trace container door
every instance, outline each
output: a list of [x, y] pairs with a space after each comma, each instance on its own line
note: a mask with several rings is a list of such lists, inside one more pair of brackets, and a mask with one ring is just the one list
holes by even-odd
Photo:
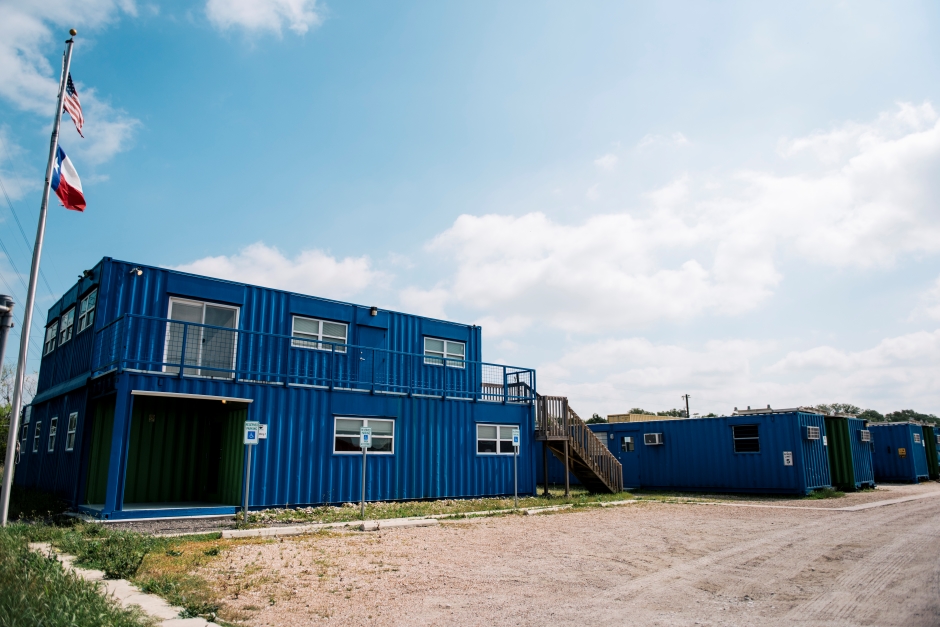
[[624, 488], [635, 488], [640, 487], [640, 480], [639, 447], [641, 435], [639, 430], [633, 430], [625, 431], [617, 430], [615, 439], [608, 443], [622, 466]]
[[201, 375], [216, 378], [232, 378], [233, 372], [227, 372], [235, 369], [236, 338], [237, 309], [207, 304], [205, 308], [205, 324], [232, 330], [230, 331], [217, 328], [203, 328], [201, 361], [202, 369]]
[[389, 383], [388, 368], [388, 356], [386, 352], [387, 330], [378, 328], [359, 326], [359, 345], [363, 347], [358, 364], [360, 369], [360, 381], [366, 384], [372, 382], [373, 375], [376, 389], [385, 389]]

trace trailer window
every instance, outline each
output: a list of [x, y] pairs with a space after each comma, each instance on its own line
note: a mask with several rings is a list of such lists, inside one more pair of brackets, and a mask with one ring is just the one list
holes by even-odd
[[47, 452], [52, 452], [54, 451], [56, 439], [58, 418], [53, 416], [50, 420], [50, 428], [48, 437], [48, 441]]
[[50, 353], [55, 349], [58, 326], [58, 321], [55, 321], [46, 328], [43, 354], [46, 355]]
[[[333, 350], [339, 353], [346, 353], [346, 348], [348, 328], [347, 324], [297, 316], [293, 316], [292, 339], [292, 346], [300, 348], [323, 350]], [[328, 342], [338, 345], [334, 348], [330, 344], [322, 342]]]
[[386, 419], [367, 419], [347, 417], [336, 417], [334, 421], [334, 453], [361, 453], [360, 444], [360, 428], [365, 427], [372, 428], [372, 447], [368, 450], [368, 454], [394, 454], [394, 420]]
[[93, 326], [94, 321], [97, 296], [97, 288], [91, 292], [80, 302], [79, 309], [78, 331], [79, 333], [85, 329]]
[[734, 453], [752, 453], [760, 452], [758, 429], [758, 425], [736, 425], [731, 427], [733, 431]]
[[67, 451], [73, 451], [76, 436], [78, 412], [72, 412], [69, 416], [65, 449]]
[[424, 345], [425, 364], [432, 365], [444, 365], [444, 357], [449, 358], [446, 362], [446, 367], [459, 368], [464, 368], [464, 362], [466, 354], [465, 349], [465, 343], [448, 340], [426, 337]]
[[514, 455], [514, 449], [512, 441], [512, 435], [513, 429], [518, 428], [514, 426], [492, 425], [482, 425], [477, 425], [477, 450], [478, 454]]
[[621, 447], [622, 451], [627, 452], [631, 452], [635, 450], [635, 445], [633, 436], [624, 436], [621, 440]]
[[33, 453], [37, 453], [39, 451], [41, 432], [41, 428], [42, 422], [38, 420], [35, 425], [34, 432], [34, 436], [32, 450]]

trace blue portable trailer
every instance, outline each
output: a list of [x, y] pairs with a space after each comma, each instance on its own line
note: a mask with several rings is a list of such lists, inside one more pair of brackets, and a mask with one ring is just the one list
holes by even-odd
[[876, 480], [880, 482], [916, 482], [929, 480], [927, 457], [927, 447], [923, 437], [923, 430], [921, 426], [913, 423], [905, 422], [901, 423], [872, 423], [869, 428], [872, 435], [873, 462]]
[[535, 370], [481, 362], [481, 328], [104, 258], [49, 309], [37, 393], [25, 412], [15, 484], [57, 493], [82, 512], [108, 519], [230, 514], [241, 504], [247, 456], [243, 442], [244, 422], [256, 420], [267, 427], [267, 437], [252, 448], [249, 507], [254, 508], [340, 503], [359, 500], [362, 462], [358, 441], [360, 427], [372, 427], [374, 446], [368, 454], [367, 500], [391, 500], [496, 496], [513, 494], [512, 427], [520, 427], [519, 493], [535, 493]]
[[589, 425], [598, 436], [607, 438], [608, 447], [622, 464], [624, 488], [781, 494], [808, 494], [814, 490], [832, 486], [825, 442], [825, 419], [822, 415], [796, 410], [761, 411], [727, 417]]

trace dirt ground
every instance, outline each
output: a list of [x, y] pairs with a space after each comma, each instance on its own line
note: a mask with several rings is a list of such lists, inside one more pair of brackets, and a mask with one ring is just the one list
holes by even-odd
[[[248, 625], [692, 625], [815, 625], [940, 626], [940, 483], [901, 486], [824, 501], [800, 501], [796, 509], [649, 502], [537, 516], [510, 516], [382, 532], [321, 535], [234, 547], [206, 573], [224, 590], [229, 607]], [[845, 506], [931, 492], [936, 496], [853, 512], [819, 510], [811, 507]]]

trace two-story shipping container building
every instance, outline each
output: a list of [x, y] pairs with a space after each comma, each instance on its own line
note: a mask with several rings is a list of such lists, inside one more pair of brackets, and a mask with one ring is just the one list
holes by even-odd
[[249, 507], [300, 506], [358, 501], [361, 477], [360, 427], [371, 427], [374, 443], [368, 454], [367, 500], [392, 500], [494, 496], [513, 494], [512, 428], [520, 428], [519, 492], [534, 494], [535, 371], [481, 362], [481, 328], [104, 258], [49, 309], [36, 397], [25, 411], [15, 483], [60, 494], [80, 511], [105, 519], [232, 514], [241, 503], [247, 454], [242, 435], [246, 419], [267, 426], [267, 438], [255, 445], [251, 459]]

